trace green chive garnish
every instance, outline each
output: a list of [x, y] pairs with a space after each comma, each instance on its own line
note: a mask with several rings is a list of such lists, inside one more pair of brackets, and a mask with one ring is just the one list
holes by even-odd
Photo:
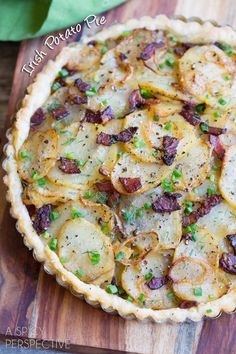
[[84, 271], [80, 270], [82, 269], [77, 269], [75, 273], [76, 276], [80, 278], [84, 276]]
[[145, 276], [146, 281], [148, 282], [153, 278], [153, 274], [150, 272], [148, 272]]
[[52, 238], [49, 245], [50, 249], [54, 251], [56, 250], [58, 241], [57, 240], [56, 238]]
[[38, 185], [40, 186], [44, 186], [46, 183], [46, 182], [45, 178], [40, 178], [38, 181]]
[[202, 289], [200, 288], [194, 288], [193, 291], [194, 295], [197, 296], [202, 296]]
[[84, 217], [85, 215], [85, 213], [80, 211], [75, 207], [72, 207], [71, 212], [72, 219], [81, 218], [79, 217]]
[[125, 257], [125, 253], [122, 251], [121, 251], [116, 255], [115, 260], [119, 262], [120, 261]]
[[118, 289], [116, 285], [111, 284], [107, 286], [106, 289], [109, 294], [117, 294], [118, 293]]
[[100, 261], [100, 257], [101, 259], [100, 253], [96, 251], [90, 251], [92, 252], [88, 252], [88, 255], [92, 264], [95, 265], [97, 265]]
[[52, 211], [50, 214], [50, 220], [53, 221], [57, 220], [59, 217], [59, 213], [55, 211]]

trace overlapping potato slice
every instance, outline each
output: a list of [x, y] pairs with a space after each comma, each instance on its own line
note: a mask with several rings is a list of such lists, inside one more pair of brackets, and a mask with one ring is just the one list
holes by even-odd
[[195, 138], [195, 141], [188, 152], [181, 160], [177, 162], [175, 168], [180, 171], [182, 176], [175, 181], [175, 188], [182, 190], [188, 190], [196, 187], [200, 185], [206, 178], [209, 170], [211, 153], [209, 144], [204, 142], [200, 139]]
[[228, 116], [226, 112], [217, 111], [216, 109], [209, 107], [207, 107], [204, 111], [204, 112], [201, 116], [201, 120], [211, 127], [224, 128], [226, 127]]
[[129, 194], [123, 187], [120, 182], [119, 178], [122, 177], [140, 178], [142, 186], [139, 190], [132, 194], [139, 194], [144, 192], [160, 184], [161, 180], [165, 178], [169, 174], [171, 173], [172, 168], [167, 166], [163, 164], [141, 162], [137, 160], [129, 154], [125, 153], [119, 159], [115, 165], [113, 170], [111, 176], [112, 183], [115, 189], [122, 194]]
[[82, 72], [88, 72], [92, 68], [94, 69], [99, 63], [102, 56], [101, 50], [100, 46], [97, 45], [93, 46], [87, 45], [80, 49], [79, 49], [78, 53], [75, 53], [74, 56], [71, 56], [68, 62], [68, 67], [74, 70]]
[[99, 145], [92, 155], [87, 161], [84, 166], [80, 167], [82, 173], [71, 174], [67, 174], [63, 172], [59, 169], [60, 162], [57, 162], [55, 166], [50, 170], [47, 176], [50, 181], [56, 184], [64, 186], [81, 190], [85, 190], [87, 188], [102, 176], [99, 173], [100, 167], [104, 167], [109, 171], [111, 171], [116, 163], [118, 147], [115, 145], [108, 147]]
[[224, 198], [232, 207], [236, 208], [236, 145], [231, 145], [227, 150], [224, 157], [220, 180], [219, 181], [219, 188], [221, 193]]
[[[131, 127], [139, 127], [136, 133], [131, 141], [125, 144], [125, 149], [134, 156], [141, 161], [146, 162], [155, 162], [157, 161], [155, 153], [156, 150], [152, 147], [146, 142], [146, 126], [151, 119], [152, 114], [147, 110], [136, 111], [126, 116], [124, 120], [124, 129], [127, 129]], [[158, 146], [158, 138], [157, 141], [157, 148]]]
[[75, 212], [78, 216], [82, 217], [89, 222], [100, 228], [104, 225], [106, 225], [106, 232], [111, 233], [113, 229], [115, 221], [113, 212], [105, 205], [88, 202], [86, 204], [80, 199], [76, 199], [78, 200], [65, 203], [61, 205], [54, 209], [58, 216], [56, 220], [52, 221], [50, 226], [47, 231], [51, 237], [57, 237], [58, 232], [62, 225], [68, 220], [73, 219]]
[[60, 258], [63, 259], [63, 264], [66, 269], [76, 274], [76, 271], [80, 271], [82, 281], [91, 283], [96, 282], [97, 286], [106, 281], [111, 281], [114, 271], [114, 256], [110, 238], [104, 235], [99, 228], [83, 218], [78, 218], [73, 220], [69, 220], [64, 223], [58, 233], [58, 253]]
[[219, 251], [218, 246], [212, 235], [205, 229], [199, 229], [196, 241], [189, 240], [189, 242], [181, 241], [178, 247], [175, 249], [174, 262], [170, 270], [169, 275], [173, 282], [173, 289], [175, 293], [180, 299], [184, 300], [202, 302], [208, 302], [221, 296], [227, 292], [227, 287], [218, 270]]
[[179, 67], [182, 85], [186, 87], [191, 94], [202, 102], [204, 102], [213, 107], [217, 107], [221, 109], [226, 109], [236, 105], [236, 82], [234, 73], [235, 71], [235, 64], [231, 58], [215, 45], [206, 45], [202, 46], [195, 46], [186, 51], [186, 53], [179, 59]]
[[71, 188], [68, 188], [51, 183], [49, 180], [45, 179], [44, 183], [45, 184], [41, 185], [37, 182], [27, 185], [25, 189], [22, 197], [25, 204], [30, 205], [35, 205], [37, 209], [46, 204], [53, 204], [61, 202], [66, 202], [70, 200], [74, 200], [78, 198], [79, 194], [78, 190], [75, 190]]
[[156, 248], [158, 244], [158, 237], [157, 233], [153, 232], [149, 232], [151, 233], [142, 233], [127, 239], [122, 243], [114, 246], [115, 254], [117, 256], [121, 254], [123, 255], [124, 253], [124, 257], [123, 257], [119, 260], [122, 264], [127, 265], [139, 262], [150, 250]]
[[44, 132], [36, 132], [29, 137], [24, 143], [19, 152], [18, 157], [18, 170], [20, 175], [22, 179], [28, 182], [33, 182], [45, 176], [55, 163], [57, 157], [58, 149], [58, 134], [53, 130], [48, 130]]
[[172, 261], [173, 251], [171, 250], [162, 251], [158, 250], [153, 250], [146, 255], [138, 264], [127, 266], [123, 272], [121, 278], [122, 286], [127, 293], [134, 298], [137, 303], [141, 304], [140, 297], [142, 293], [143, 302], [142, 304], [146, 307], [157, 309], [176, 307], [176, 302], [173, 296], [169, 296], [171, 294], [171, 290], [168, 284], [164, 285], [158, 289], [152, 291], [146, 284], [147, 280], [145, 278], [145, 274], [151, 273], [155, 277], [162, 277], [167, 275], [169, 267]]
[[176, 114], [174, 113], [178, 113], [182, 110], [182, 106], [181, 101], [174, 100], [164, 96], [158, 96], [159, 100], [160, 98], [160, 103], [153, 105], [152, 104], [153, 118], [156, 117], [156, 118], [161, 117], [166, 117]]
[[144, 194], [131, 197], [126, 196], [122, 198], [120, 205], [119, 215], [122, 221], [124, 228], [125, 233], [128, 235], [132, 235], [134, 231], [136, 234], [149, 233], [156, 233], [158, 236], [158, 242], [159, 248], [167, 249], [176, 247], [179, 243], [182, 233], [182, 224], [181, 211], [175, 211], [171, 213], [165, 213], [163, 214], [154, 212], [151, 207], [145, 210], [145, 205], [150, 205], [152, 201], [156, 200], [156, 194], [155, 189], [149, 193], [148, 192]]

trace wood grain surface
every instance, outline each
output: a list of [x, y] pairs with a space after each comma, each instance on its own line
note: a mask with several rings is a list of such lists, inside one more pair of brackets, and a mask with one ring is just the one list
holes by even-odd
[[[15, 229], [15, 221], [9, 216], [9, 206], [5, 200], [5, 188], [1, 182], [0, 235], [1, 239], [0, 258], [0, 337], [7, 335], [17, 336], [21, 330], [21, 336], [63, 343], [70, 340], [70, 351], [81, 353], [113, 353], [113, 351], [121, 353], [170, 354], [230, 354], [236, 353], [236, 316], [225, 314], [214, 320], [206, 320], [198, 323], [188, 322], [181, 324], [166, 323], [166, 324], [141, 323], [137, 321], [127, 321], [117, 316], [112, 316], [90, 306], [77, 298], [56, 283], [55, 279], [44, 272], [42, 266], [33, 259], [32, 254], [24, 245], [22, 239]], [[107, 19], [107, 25], [117, 22], [124, 22], [130, 18], [146, 15], [154, 16], [163, 13], [171, 16], [180, 14], [189, 17], [198, 16], [204, 20], [209, 19], [215, 20], [220, 24], [230, 24], [236, 27], [236, 0], [130, 0], [125, 4], [105, 14]], [[1, 119], [1, 126], [10, 127], [10, 118], [16, 110], [27, 86], [33, 80], [27, 74], [21, 72], [21, 67], [32, 58], [35, 49], [42, 50], [44, 38], [32, 39], [21, 43], [9, 102], [8, 119]], [[50, 52], [35, 72], [40, 71], [49, 58], [54, 58], [59, 51], [66, 43], [62, 42], [56, 49]], [[84, 33], [89, 32], [84, 27]]]

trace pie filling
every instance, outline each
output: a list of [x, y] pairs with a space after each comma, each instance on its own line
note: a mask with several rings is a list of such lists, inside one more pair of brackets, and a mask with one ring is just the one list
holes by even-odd
[[170, 32], [136, 29], [104, 42], [90, 41], [78, 52], [77, 60], [72, 60], [60, 70], [51, 87], [51, 94], [43, 105], [32, 116], [29, 136], [22, 146], [17, 157], [17, 165], [23, 188], [22, 200], [29, 210], [34, 228], [42, 241], [57, 254], [63, 266], [85, 283], [97, 285], [109, 293], [135, 303], [140, 307], [156, 309], [188, 308], [220, 298], [236, 286], [236, 211], [236, 51], [224, 43], [194, 44], [181, 42]]

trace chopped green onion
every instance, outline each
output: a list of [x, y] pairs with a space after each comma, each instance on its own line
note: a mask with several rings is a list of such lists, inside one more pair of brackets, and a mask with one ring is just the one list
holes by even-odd
[[139, 297], [139, 301], [143, 304], [145, 301], [145, 295], [142, 293], [140, 293]]
[[143, 215], [143, 210], [144, 209], [141, 208], [137, 209], [136, 214], [137, 217], [142, 217]]
[[68, 153], [64, 156], [68, 159], [74, 159], [75, 158], [73, 154], [72, 153]]
[[153, 278], [153, 274], [150, 272], [148, 272], [145, 276], [146, 281], [148, 281], [148, 282]]
[[67, 257], [64, 256], [60, 257], [61, 264], [62, 263], [66, 263], [67, 261]]
[[100, 80], [98, 75], [97, 72], [94, 76], [93, 80], [95, 83], [99, 83]]
[[218, 101], [220, 105], [226, 105], [227, 103], [227, 102], [224, 98], [220, 98]]
[[64, 68], [63, 68], [59, 71], [58, 75], [63, 78], [67, 77], [69, 74], [68, 70]]
[[167, 180], [165, 179], [161, 181], [162, 186], [165, 192], [173, 192], [173, 188], [171, 184], [172, 183]]
[[122, 155], [123, 157], [124, 152], [123, 151], [119, 151], [117, 154], [117, 156], [119, 159]]
[[220, 43], [220, 48], [225, 51], [228, 56], [232, 56], [234, 53], [234, 52], [231, 46], [225, 43]]
[[167, 297], [171, 300], [172, 300], [176, 297], [175, 296], [173, 292], [169, 292], [167, 295]]
[[159, 69], [161, 69], [161, 71], [164, 67], [165, 66], [164, 63], [160, 63], [159, 65]]
[[171, 36], [169, 37], [170, 41], [171, 41], [175, 43], [177, 42], [177, 38], [175, 36]]
[[196, 233], [195, 231], [192, 235], [192, 240], [196, 242], [198, 239], [197, 231]]
[[213, 164], [212, 169], [215, 171], [219, 170], [220, 167], [216, 165], [214, 165]]
[[209, 188], [207, 188], [207, 195], [210, 196], [213, 194], [213, 189]]
[[58, 241], [57, 240], [56, 238], [52, 238], [49, 245], [50, 249], [54, 251], [56, 250]]
[[107, 100], [104, 100], [100, 103], [102, 103], [102, 105], [106, 107], [108, 104]]
[[206, 107], [205, 103], [200, 104], [196, 105], [195, 110], [195, 111], [199, 113], [203, 113], [204, 112]]
[[85, 200], [86, 199], [90, 199], [92, 196], [92, 192], [90, 191], [86, 191], [84, 195]]
[[50, 236], [50, 234], [46, 231], [45, 231], [40, 235], [46, 240], [48, 240]]
[[125, 221], [129, 224], [133, 221], [134, 217], [134, 214], [130, 211], [126, 211], [122, 210], [122, 214], [124, 218]]
[[187, 232], [191, 232], [192, 233], [197, 231], [197, 225], [195, 224], [191, 224], [186, 227]]
[[215, 113], [213, 114], [215, 118], [219, 118], [221, 116], [220, 112], [216, 111], [217, 112], [213, 112]]
[[80, 278], [84, 276], [84, 271], [80, 270], [82, 269], [77, 269], [75, 273], [76, 276]]
[[46, 182], [45, 178], [42, 178], [38, 179], [38, 184], [39, 186], [43, 186], [47, 183]]
[[223, 78], [227, 81], [231, 80], [232, 76], [231, 75], [227, 75]]
[[207, 308], [206, 313], [211, 313], [212, 311], [212, 309], [208, 309]]
[[50, 220], [53, 221], [57, 220], [59, 217], [59, 213], [55, 211], [52, 211], [50, 214]]
[[28, 158], [28, 155], [26, 151], [21, 151], [21, 158], [24, 159]]
[[200, 129], [204, 132], [208, 132], [209, 130], [209, 128], [207, 124], [202, 123], [200, 126]]
[[78, 167], [81, 167], [85, 165], [85, 162], [81, 160], [77, 160], [77, 163]]
[[145, 89], [140, 89], [140, 93], [142, 97], [147, 99], [152, 98], [154, 97], [152, 93], [149, 91]]
[[106, 47], [102, 47], [101, 50], [101, 54], [103, 54], [103, 55], [107, 52], [107, 48]]
[[174, 170], [172, 174], [172, 180], [174, 181], [179, 178], [182, 177], [182, 173], [179, 171], [175, 169]]
[[112, 284], [111, 284], [107, 286], [106, 289], [108, 293], [113, 294], [117, 294], [118, 292], [117, 286]]
[[116, 255], [115, 260], [119, 262], [120, 261], [125, 257], [125, 253], [122, 251], [121, 251]]
[[39, 174], [38, 173], [37, 171], [34, 171], [31, 176], [33, 180], [34, 179], [37, 179]]
[[139, 139], [136, 135], [134, 138], [134, 140], [133, 138], [135, 148], [141, 148], [146, 146], [146, 143], [144, 141], [140, 140]]
[[121, 287], [118, 286], [117, 289], [118, 287], [118, 294], [121, 295], [125, 294], [125, 290]]
[[146, 209], [146, 210], [151, 208], [152, 206], [153, 205], [149, 202], [145, 202], [147, 203], [144, 203], [144, 209]]
[[170, 131], [172, 127], [172, 126], [171, 122], [167, 123], [166, 123], [164, 127], [165, 130]]
[[191, 202], [186, 202], [185, 205], [185, 209], [184, 210], [185, 214], [189, 215], [190, 214], [193, 212], [193, 207], [192, 209], [193, 203]]
[[130, 302], [133, 302], [133, 298], [131, 296], [127, 296], [126, 300]]
[[165, 60], [165, 64], [171, 68], [173, 68], [175, 62], [174, 58], [170, 57]]
[[106, 223], [104, 223], [101, 227], [101, 231], [106, 234], [110, 233], [109, 232], [108, 224]]
[[158, 122], [160, 119], [160, 117], [158, 116], [154, 116], [153, 118], [153, 122], [154, 121]]
[[51, 89], [51, 93], [53, 93], [61, 87], [61, 84], [59, 82], [55, 82], [52, 86]]
[[208, 296], [209, 299], [214, 299], [214, 295], [210, 294]]
[[101, 257], [99, 252], [95, 251], [90, 251], [92, 252], [88, 252], [88, 253], [90, 260], [93, 265], [97, 265], [100, 261], [100, 259]]
[[158, 154], [158, 153], [157, 149], [156, 151], [153, 151], [151, 155], [152, 157], [157, 158]]
[[212, 173], [209, 178], [212, 183], [215, 181], [215, 177]]
[[131, 32], [129, 31], [124, 31], [121, 35], [122, 37], [126, 37], [130, 35]]
[[196, 296], [202, 296], [202, 289], [200, 288], [194, 288], [193, 290], [193, 294]]
[[71, 215], [72, 219], [83, 217], [85, 216], [85, 213], [80, 211], [75, 207], [72, 207], [71, 210]]

